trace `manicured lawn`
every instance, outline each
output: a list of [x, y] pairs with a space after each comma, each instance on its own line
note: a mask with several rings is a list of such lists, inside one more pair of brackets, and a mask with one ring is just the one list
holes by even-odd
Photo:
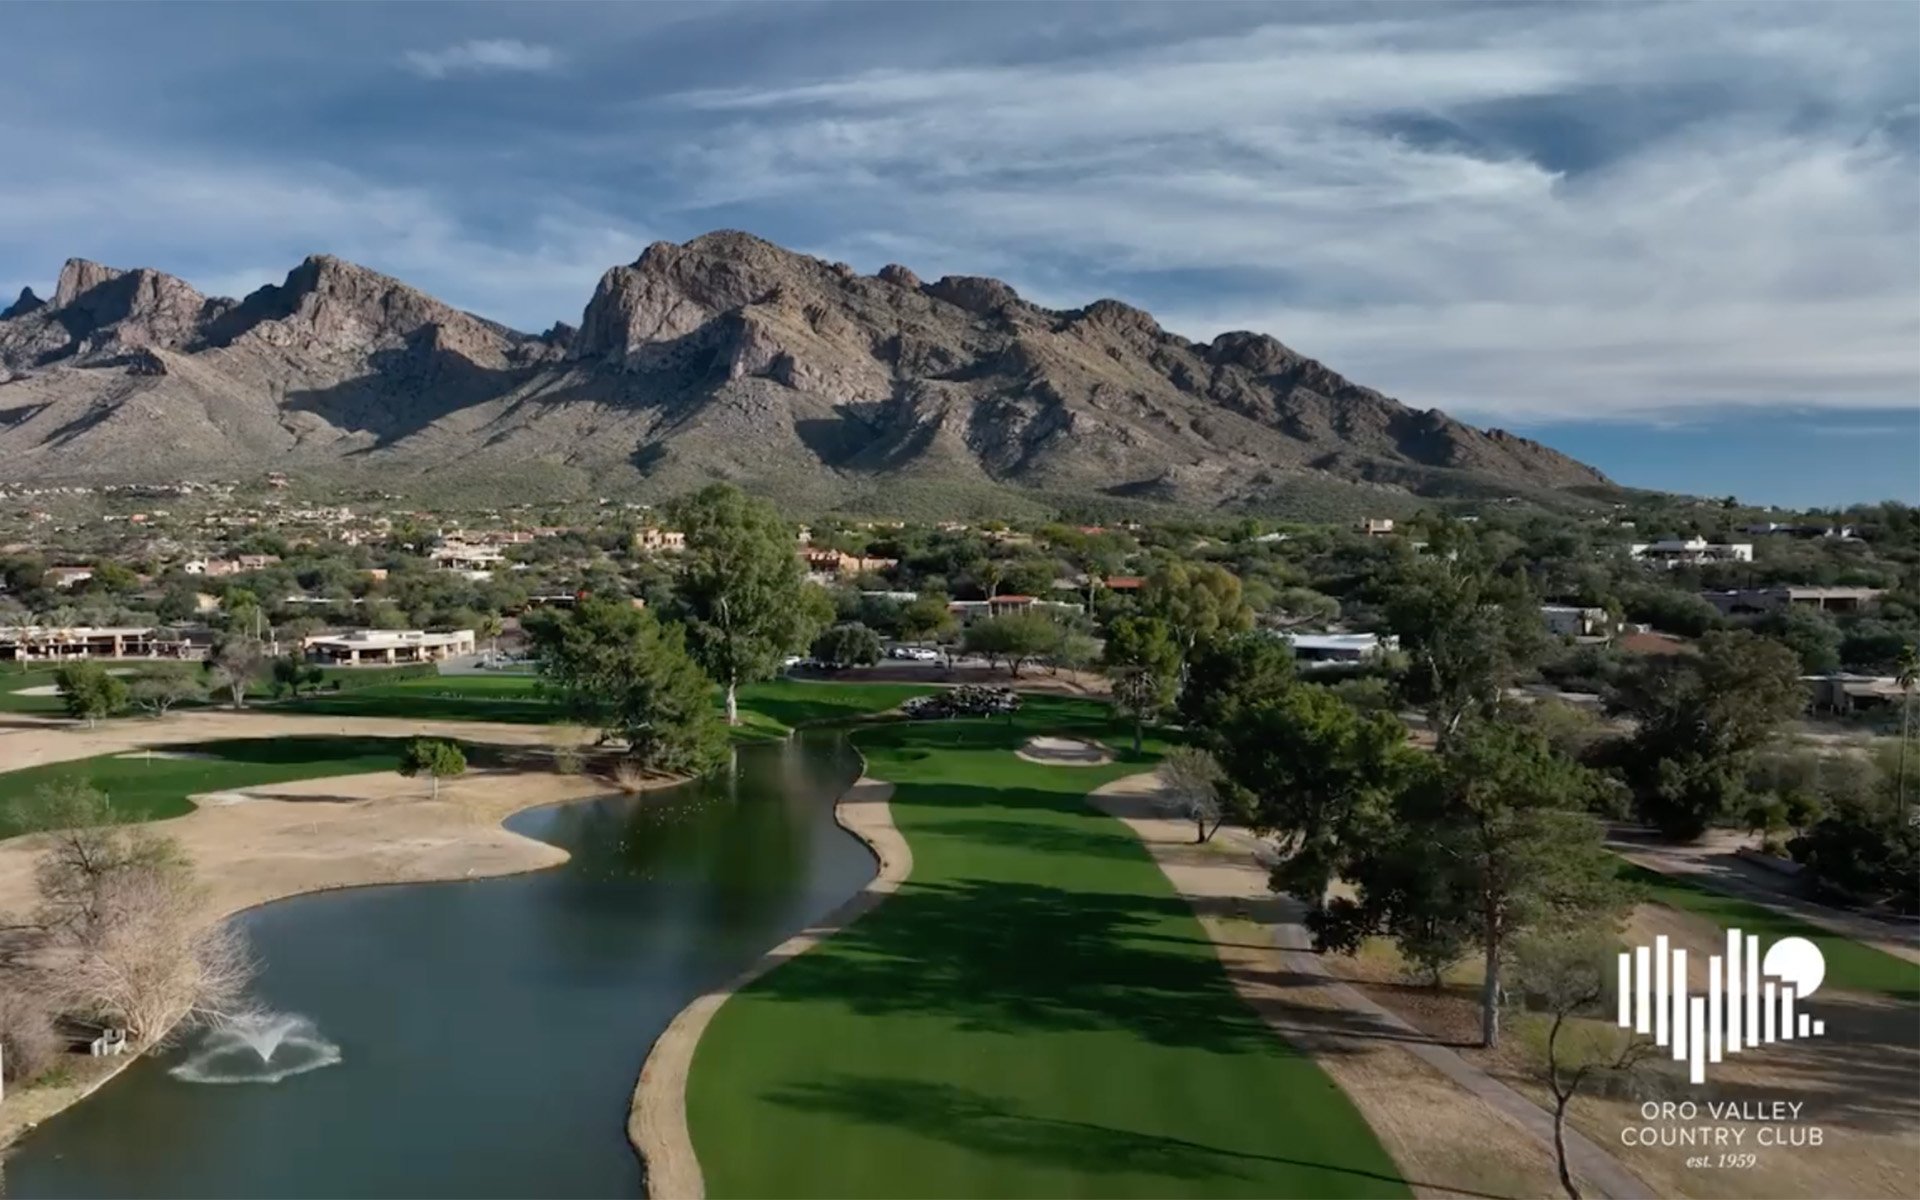
[[689, 1121], [710, 1196], [1405, 1196], [1408, 1187], [1357, 1111], [1311, 1060], [1289, 1049], [1232, 992], [1205, 933], [1130, 832], [1085, 803], [1086, 791], [1143, 764], [1051, 768], [1018, 760], [1010, 752], [1034, 732], [1108, 733], [1104, 708], [1084, 701], [1031, 696], [1019, 718], [875, 725], [855, 735], [875, 775], [897, 784], [892, 813], [914, 851], [914, 873], [898, 893], [843, 932], [760, 980], [724, 1005], [698, 1047], [689, 1085]]
[[41, 784], [81, 778], [107, 794], [116, 811], [127, 821], [157, 820], [184, 814], [192, 809], [189, 795], [295, 780], [396, 769], [406, 739], [323, 736], [226, 740], [170, 747], [163, 753], [213, 755], [212, 759], [133, 756], [105, 756], [0, 773], [0, 838], [18, 832], [6, 801], [30, 796]]
[[1623, 862], [1622, 875], [1644, 888], [1651, 901], [1707, 918], [1723, 928], [1736, 927], [1761, 937], [1764, 945], [1788, 936], [1804, 937], [1819, 946], [1826, 963], [1827, 985], [1848, 990], [1880, 993], [1910, 1000], [1920, 1000], [1920, 964], [1909, 963], [1861, 942], [1829, 932], [1794, 917], [1715, 890], [1701, 883], [1664, 874]]
[[[480, 720], [541, 724], [562, 719], [553, 705], [540, 695], [535, 677], [517, 674], [483, 675], [476, 674], [414, 679], [306, 697], [279, 705], [277, 710], [346, 716], [387, 716], [426, 720]], [[895, 707], [907, 698], [933, 689], [904, 684], [813, 681], [781, 678], [741, 688], [740, 694], [744, 737], [783, 736], [790, 729], [804, 724], [853, 719]]]
[[40, 714], [57, 714], [64, 711], [63, 700], [57, 695], [26, 695], [20, 694], [27, 689], [53, 685], [55, 673], [52, 668], [36, 668], [25, 670], [8, 670], [0, 673], [0, 712], [14, 712]]

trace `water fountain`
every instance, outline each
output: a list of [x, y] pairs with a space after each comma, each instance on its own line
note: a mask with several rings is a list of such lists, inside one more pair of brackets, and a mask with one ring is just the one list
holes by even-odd
[[276, 1083], [289, 1077], [341, 1062], [340, 1048], [320, 1034], [311, 1019], [295, 1014], [260, 1012], [240, 1015], [209, 1030], [191, 1054], [168, 1072], [175, 1078], [194, 1083]]

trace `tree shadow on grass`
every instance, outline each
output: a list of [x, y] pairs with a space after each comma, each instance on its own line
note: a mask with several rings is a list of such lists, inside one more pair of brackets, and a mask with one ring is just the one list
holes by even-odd
[[907, 884], [872, 914], [753, 985], [753, 993], [775, 1001], [835, 1003], [867, 1015], [907, 1013], [948, 1017], [964, 1029], [1016, 1033], [1120, 1028], [1157, 1044], [1233, 1052], [1289, 1052], [1231, 991], [1210, 947], [1142, 938], [1170, 920], [1190, 921], [1183, 903], [1175, 898], [1061, 889], [999, 880], [964, 879], [947, 883]]
[[843, 1074], [823, 1081], [786, 1088], [768, 1095], [773, 1104], [898, 1128], [982, 1154], [1015, 1159], [1091, 1177], [1127, 1174], [1155, 1175], [1185, 1181], [1256, 1178], [1273, 1174], [1259, 1163], [1299, 1169], [1298, 1195], [1399, 1195], [1405, 1182], [1391, 1173], [1291, 1157], [1217, 1147], [1185, 1139], [1024, 1112], [1005, 1101], [956, 1085]]

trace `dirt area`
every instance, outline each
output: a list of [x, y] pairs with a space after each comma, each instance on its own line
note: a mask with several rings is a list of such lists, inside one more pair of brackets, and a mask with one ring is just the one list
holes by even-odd
[[[1277, 1033], [1310, 1053], [1356, 1105], [1420, 1196], [1549, 1196], [1561, 1194], [1549, 1146], [1509, 1112], [1456, 1082], [1409, 1049], [1413, 1036], [1373, 1020], [1350, 1004], [1350, 991], [1334, 981], [1297, 970], [1282, 946], [1282, 934], [1291, 921], [1287, 901], [1267, 891], [1267, 871], [1254, 860], [1251, 839], [1237, 830], [1222, 830], [1213, 843], [1195, 846], [1189, 822], [1158, 816], [1152, 805], [1154, 778], [1146, 775], [1120, 780], [1094, 793], [1092, 800], [1139, 835], [1176, 889], [1193, 905], [1236, 989]], [[1606, 1195], [1609, 1191], [1582, 1174], [1586, 1195]], [[1623, 1186], [1615, 1194], [1649, 1194]]]
[[1100, 743], [1074, 738], [1054, 736], [1040, 736], [1031, 739], [1016, 753], [1017, 757], [1034, 762], [1049, 765], [1080, 766], [1098, 766], [1112, 761], [1113, 756], [1110, 750]]
[[839, 800], [834, 813], [839, 823], [867, 843], [880, 862], [876, 877], [861, 892], [815, 924], [776, 947], [728, 985], [700, 997], [681, 1011], [656, 1041], [644, 1063], [631, 1106], [627, 1133], [646, 1166], [646, 1194], [659, 1200], [701, 1200], [705, 1184], [686, 1121], [685, 1100], [687, 1079], [699, 1038], [728, 997], [757, 978], [811, 948], [877, 906], [907, 878], [912, 868], [911, 848], [893, 824], [889, 806], [893, 786], [864, 776]]
[[[1573, 1125], [1609, 1150], [1664, 1197], [1911, 1197], [1920, 1170], [1920, 1026], [1920, 1008], [1894, 999], [1822, 988], [1808, 1003], [1828, 1023], [1826, 1038], [1774, 1044], [1711, 1065], [1706, 1086], [1689, 1085], [1679, 1064], [1660, 1059], [1642, 1068], [1629, 1093], [1579, 1097], [1572, 1108]], [[1544, 1103], [1547, 1094], [1534, 1075], [1541, 1039], [1538, 1025], [1509, 1019], [1501, 1047], [1491, 1052], [1478, 1047], [1480, 964], [1468, 961], [1449, 973], [1440, 991], [1412, 981], [1391, 945], [1372, 942], [1356, 957], [1326, 956], [1328, 965], [1379, 1004], [1456, 1049], [1491, 1075]], [[1637, 908], [1621, 940], [1649, 946], [1661, 934], [1688, 950], [1690, 988], [1704, 993], [1708, 957], [1724, 946], [1723, 933], [1707, 918], [1656, 905]], [[1762, 1104], [1785, 1101], [1804, 1104], [1799, 1120], [1781, 1123], [1788, 1131], [1820, 1127], [1821, 1145], [1756, 1146], [1762, 1122], [1715, 1122], [1704, 1113], [1708, 1101]], [[1742, 1144], [1725, 1148], [1623, 1145], [1624, 1130], [1648, 1126], [1671, 1128], [1678, 1124], [1729, 1125], [1746, 1130]], [[1698, 1121], [1644, 1120], [1641, 1104], [1687, 1100], [1702, 1106]], [[1721, 1149], [1758, 1155], [1756, 1167], [1688, 1167], [1690, 1156], [1716, 1157]]]

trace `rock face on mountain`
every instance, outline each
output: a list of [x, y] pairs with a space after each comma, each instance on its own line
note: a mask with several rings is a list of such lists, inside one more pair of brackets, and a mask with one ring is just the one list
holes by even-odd
[[897, 264], [869, 277], [732, 231], [661, 244], [603, 275], [578, 324], [526, 336], [443, 304], [403, 283], [328, 256], [310, 257], [279, 283], [237, 301], [205, 297], [174, 276], [69, 260], [48, 303], [27, 292], [0, 317], [0, 478], [148, 479], [272, 469], [374, 468], [392, 474], [481, 472], [540, 462], [600, 483], [666, 491], [716, 476], [823, 503], [874, 487], [962, 485], [1139, 498], [1202, 506], [1264, 503], [1304, 480], [1355, 483], [1398, 492], [1553, 489], [1607, 483], [1597, 472], [1532, 441], [1410, 408], [1352, 382], [1265, 335], [1236, 331], [1199, 344], [1165, 331], [1146, 313], [1109, 299], [1067, 312], [1033, 306], [999, 280], [950, 276], [928, 284]]

